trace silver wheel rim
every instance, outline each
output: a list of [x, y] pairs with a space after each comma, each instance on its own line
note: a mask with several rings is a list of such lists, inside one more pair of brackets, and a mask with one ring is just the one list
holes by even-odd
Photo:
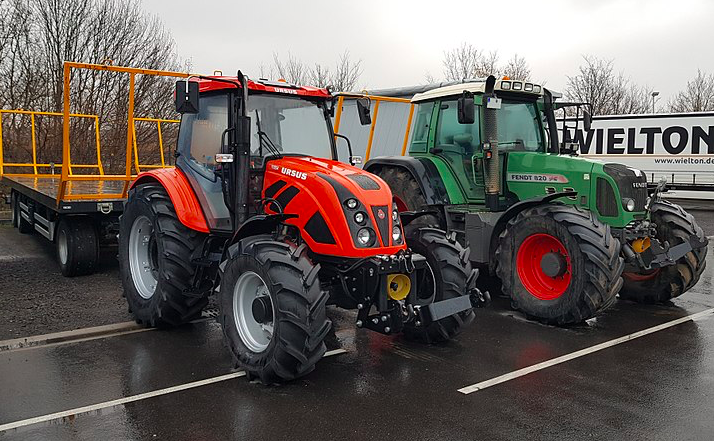
[[136, 289], [141, 297], [148, 300], [154, 295], [157, 283], [157, 270], [156, 263], [152, 257], [152, 246], [156, 246], [153, 242], [153, 225], [147, 216], [139, 216], [133, 223], [130, 231], [129, 242], [129, 260], [131, 275]]
[[271, 300], [272, 314], [273, 319], [266, 323], [261, 323], [257, 321], [253, 314], [253, 303], [257, 298], [267, 296], [270, 300], [270, 293], [266, 283], [257, 273], [250, 271], [246, 271], [238, 279], [234, 288], [233, 295], [233, 313], [235, 325], [242, 341], [248, 349], [255, 353], [259, 353], [265, 351], [269, 345], [273, 335], [275, 311]]
[[68, 248], [67, 237], [66, 233], [64, 229], [60, 229], [57, 244], [59, 257], [61, 264], [66, 265], [68, 258]]
[[[416, 301], [414, 303], [419, 306], [423, 306], [431, 304], [435, 301], [436, 293], [436, 279], [433, 271], [429, 263], [427, 261], [425, 271], [429, 271], [426, 277], [431, 279], [433, 289], [431, 295], [428, 297], [421, 297], [417, 295]], [[419, 288], [417, 285], [417, 291]]]

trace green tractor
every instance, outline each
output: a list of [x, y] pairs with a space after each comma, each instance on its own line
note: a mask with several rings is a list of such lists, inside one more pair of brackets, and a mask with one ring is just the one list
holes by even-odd
[[411, 225], [432, 225], [455, 233], [459, 241], [471, 248], [471, 262], [486, 269], [499, 280], [503, 294], [511, 299], [512, 306], [534, 319], [550, 324], [562, 325], [581, 322], [598, 314], [613, 303], [617, 294], [626, 299], [647, 303], [665, 302], [684, 293], [695, 285], [704, 271], [708, 240], [692, 216], [679, 206], [660, 198], [665, 184], [648, 185], [645, 173], [627, 166], [580, 158], [574, 145], [559, 142], [555, 111], [566, 106], [576, 106], [586, 130], [590, 129], [590, 116], [583, 104], [555, 103], [552, 93], [538, 84], [491, 77], [485, 80], [445, 86], [414, 95], [415, 123], [409, 146], [409, 156], [381, 157], [366, 162], [365, 169], [380, 176], [391, 186], [398, 209], [419, 216]]

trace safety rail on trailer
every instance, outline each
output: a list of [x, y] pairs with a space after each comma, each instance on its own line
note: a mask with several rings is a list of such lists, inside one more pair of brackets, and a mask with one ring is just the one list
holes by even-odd
[[[337, 98], [336, 109], [334, 120], [334, 131], [336, 135], [340, 135], [340, 126], [341, 126], [345, 100], [351, 100], [366, 99], [369, 103], [371, 112], [371, 122], [369, 125], [369, 133], [365, 153], [365, 161], [369, 160], [372, 152], [372, 148], [375, 138], [375, 132], [381, 103], [398, 103], [408, 105], [409, 107], [408, 115], [405, 127], [401, 153], [402, 156], [406, 154], [415, 105], [411, 103], [409, 99], [364, 94], [344, 93], [340, 93]], [[370, 107], [373, 102], [375, 107]]]
[[[135, 88], [137, 75], [182, 78], [190, 77], [189, 73], [83, 63], [65, 62], [63, 70], [63, 112], [0, 109], [0, 179], [12, 189], [11, 200], [13, 211], [13, 223], [23, 234], [36, 231], [57, 244], [57, 255], [64, 275], [75, 275], [93, 272], [97, 257], [99, 245], [116, 242], [116, 227], [130, 184], [137, 174], [148, 169], [170, 167], [165, 150], [164, 130], [167, 124], [177, 124], [180, 120], [135, 115]], [[127, 130], [125, 160], [121, 160], [123, 173], [111, 173], [103, 161], [100, 131], [100, 116], [92, 114], [71, 113], [71, 76], [73, 70], [105, 71], [128, 75], [128, 107], [126, 115]], [[53, 162], [38, 157], [37, 121], [39, 117], [62, 118], [61, 161]], [[18, 148], [15, 142], [11, 147], [3, 136], [2, 118], [11, 115], [29, 117], [30, 140], [29, 153], [32, 160], [5, 159], [12, 157], [9, 147]], [[94, 132], [91, 141], [84, 144], [93, 146], [96, 163], [73, 163], [70, 141], [70, 121], [91, 119]], [[138, 124], [154, 124], [158, 135], [157, 163], [141, 163], [137, 129]]]

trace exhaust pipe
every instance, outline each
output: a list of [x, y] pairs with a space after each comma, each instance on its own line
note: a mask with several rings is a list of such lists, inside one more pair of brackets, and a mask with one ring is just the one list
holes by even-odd
[[500, 103], [496, 101], [496, 96], [494, 92], [494, 88], [496, 79], [492, 74], [486, 79], [485, 92], [483, 96], [484, 114], [484, 146], [483, 144], [485, 167], [485, 182], [486, 204], [490, 211], [498, 211], [500, 206], [499, 202], [499, 198], [501, 191], [501, 183], [498, 141], [497, 111], [500, 107]]

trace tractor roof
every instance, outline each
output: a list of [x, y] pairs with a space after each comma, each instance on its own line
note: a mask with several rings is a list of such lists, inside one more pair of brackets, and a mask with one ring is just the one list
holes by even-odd
[[[248, 80], [248, 88], [250, 91], [291, 95], [322, 98], [329, 98], [331, 95], [326, 89], [308, 86], [300, 86], [281, 81], [271, 81], [262, 79], [260, 80]], [[202, 93], [220, 90], [238, 88], [235, 85], [221, 81], [214, 81], [213, 78], [233, 81], [238, 83], [238, 77], [222, 76], [211, 76], [213, 77], [195, 78], [191, 78], [191, 81], [195, 81], [199, 83], [199, 92]]]
[[[454, 84], [429, 90], [425, 92], [416, 94], [411, 101], [418, 102], [436, 99], [437, 98], [461, 95], [463, 91], [468, 91], [477, 94], [483, 94], [485, 91], [485, 80], [478, 80], [469, 82]], [[497, 91], [503, 91], [519, 93], [536, 96], [541, 96], [543, 93], [543, 88], [539, 85], [529, 82], [505, 79], [501, 79], [496, 81], [494, 88]]]

